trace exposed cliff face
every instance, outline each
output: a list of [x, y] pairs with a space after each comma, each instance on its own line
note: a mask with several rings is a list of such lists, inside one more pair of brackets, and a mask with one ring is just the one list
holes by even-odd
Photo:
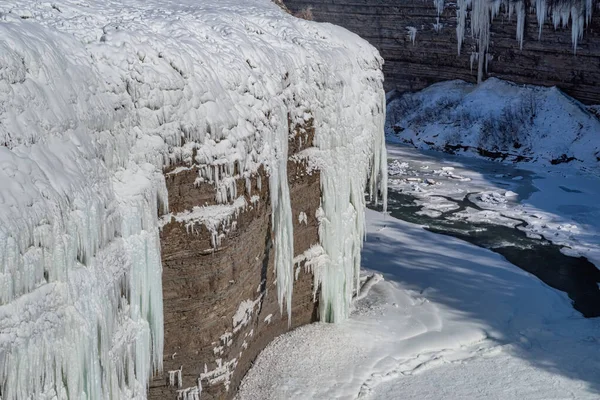
[[[185, 223], [168, 219], [161, 232], [165, 326], [164, 374], [156, 376], [150, 387], [149, 399], [176, 399], [178, 394], [191, 396], [196, 392], [200, 378], [203, 399], [231, 398], [235, 393], [237, 386], [259, 352], [276, 336], [288, 330], [315, 320], [317, 316], [317, 304], [313, 295], [313, 275], [299, 264], [292, 301], [292, 317], [290, 326], [285, 312], [281, 313], [278, 301], [275, 277], [271, 207], [267, 174], [263, 167], [251, 179], [250, 193], [245, 196], [246, 204], [234, 217], [218, 230], [223, 236], [218, 247], [214, 249], [211, 234], [202, 223], [186, 227]], [[320, 206], [320, 175], [318, 170], [308, 171], [304, 161], [288, 160], [288, 174], [294, 229], [294, 249], [296, 257], [312, 247], [319, 245], [317, 211]], [[198, 206], [215, 204], [214, 188], [210, 185], [198, 185], [194, 183], [198, 175], [196, 168], [180, 170], [173, 168], [165, 174], [172, 213], [180, 213]], [[308, 124], [305, 129], [297, 128], [290, 133], [290, 156], [313, 146], [314, 128]], [[238, 191], [244, 194], [246, 182], [237, 180]], [[181, 388], [178, 381], [178, 371], [181, 367]]]
[[[416, 91], [438, 81], [457, 79], [473, 82], [477, 80], [477, 60], [472, 63], [471, 54], [476, 51], [476, 43], [471, 37], [469, 27], [462, 47], [461, 56], [457, 55], [457, 13], [456, 4], [447, 2], [438, 20], [436, 5], [442, 2], [411, 0], [399, 2], [390, 0], [286, 0], [286, 5], [294, 12], [310, 6], [316, 20], [329, 22], [343, 26], [365, 38], [378, 49], [385, 60], [384, 70], [386, 90]], [[495, 77], [516, 82], [557, 87], [584, 103], [600, 104], [600, 10], [597, 2], [593, 2], [593, 11], [591, 20], [577, 44], [577, 55], [573, 54], [571, 22], [568, 27], [559, 27], [555, 30], [549, 17], [543, 27], [540, 40], [538, 40], [539, 28], [534, 8], [525, 5], [524, 18], [524, 37], [522, 51], [517, 40], [517, 19], [514, 13], [511, 18], [504, 15], [504, 8], [492, 22], [489, 53], [491, 57], [485, 77]], [[470, 27], [469, 16], [465, 26]]]

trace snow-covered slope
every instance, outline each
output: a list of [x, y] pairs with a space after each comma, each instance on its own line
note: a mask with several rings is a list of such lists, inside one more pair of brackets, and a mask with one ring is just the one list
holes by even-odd
[[383, 274], [385, 280], [375, 285], [364, 299], [358, 300], [351, 318], [343, 324], [311, 324], [278, 337], [259, 356], [241, 385], [237, 400], [273, 399], [464, 400], [551, 400], [577, 399], [594, 400], [600, 397], [598, 336], [600, 322], [598, 318], [584, 318], [573, 309], [567, 296], [545, 285], [533, 276], [509, 263], [500, 255], [448, 236], [428, 232], [421, 226], [398, 220], [376, 211], [367, 210], [368, 237], [363, 256], [366, 272]]
[[580, 103], [562, 93], [560, 89], [520, 85], [492, 78], [479, 85], [474, 85], [461, 81], [442, 82], [416, 93], [403, 95], [392, 100], [388, 105], [388, 120], [386, 124], [387, 139], [411, 143], [420, 148], [429, 147], [452, 150], [470, 150], [486, 156], [507, 157], [512, 160], [529, 160], [543, 164], [568, 162], [579, 168], [597, 168], [600, 164], [600, 120]]
[[347, 317], [352, 281], [357, 277], [364, 226], [364, 193], [370, 168], [372, 189], [376, 188], [378, 176], [387, 176], [383, 135], [384, 103], [380, 57], [374, 48], [342, 28], [293, 19], [267, 0], [181, 0], [175, 4], [158, 0], [96, 1], [63, 0], [50, 3], [10, 0], [0, 3], [0, 284], [0, 396], [3, 400], [85, 398], [91, 399], [144, 397], [149, 376], [162, 365], [162, 301], [158, 211], [167, 212], [168, 205], [162, 169], [177, 162], [203, 164], [200, 178], [216, 185], [219, 203], [232, 203], [237, 198], [232, 177], [247, 178], [262, 164], [269, 170], [280, 306], [289, 308], [292, 291], [293, 232], [286, 170], [288, 118], [294, 123], [314, 118], [318, 151], [311, 156], [322, 170], [321, 242], [330, 263], [322, 274], [322, 316], [333, 321]]

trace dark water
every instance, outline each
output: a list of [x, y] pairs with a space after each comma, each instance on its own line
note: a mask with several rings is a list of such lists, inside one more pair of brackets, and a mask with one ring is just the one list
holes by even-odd
[[459, 206], [455, 210], [444, 212], [439, 218], [415, 214], [423, 208], [414, 203], [415, 197], [390, 190], [388, 194], [388, 210], [393, 217], [405, 221], [426, 226], [429, 231], [458, 238], [500, 254], [513, 264], [537, 277], [549, 286], [567, 293], [573, 303], [573, 307], [587, 317], [600, 317], [600, 311], [600, 270], [584, 257], [570, 257], [560, 252], [561, 247], [553, 244], [547, 240], [531, 238], [517, 228], [527, 226], [526, 221], [518, 220], [515, 228], [496, 224], [447, 219], [468, 207], [478, 210], [482, 209], [468, 199], [468, 195], [461, 201], [443, 197]]

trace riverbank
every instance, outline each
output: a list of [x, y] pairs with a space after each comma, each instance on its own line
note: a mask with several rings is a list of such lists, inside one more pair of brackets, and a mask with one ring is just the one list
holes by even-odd
[[598, 347], [600, 320], [584, 318], [572, 308], [567, 296], [547, 286], [531, 275], [509, 263], [500, 255], [457, 239], [429, 232], [420, 226], [367, 210], [368, 238], [363, 251], [365, 273], [382, 273], [386, 280], [374, 286], [368, 296], [356, 303], [350, 320], [341, 325], [313, 324], [281, 336], [260, 355], [242, 385], [238, 399], [268, 398], [313, 399], [349, 398], [394, 399], [401, 393], [404, 399], [550, 399], [596, 399], [600, 395]]
[[422, 149], [431, 149], [483, 158], [530, 163], [543, 166], [565, 164], [583, 171], [593, 171], [597, 174], [600, 169], [600, 120], [597, 106], [586, 106], [555, 88], [518, 84], [491, 78], [477, 85], [458, 80], [438, 83], [416, 93], [398, 94], [394, 92], [388, 93], [386, 135], [388, 140], [412, 145]]
[[[600, 338], [600, 318], [586, 318], [572, 306], [574, 301], [596, 310], [598, 289], [594, 274], [599, 270], [575, 252], [593, 255], [598, 243], [598, 214], [599, 178], [562, 166], [550, 168], [501, 163], [388, 144], [390, 183], [388, 216], [373, 210], [367, 210], [367, 241], [363, 250], [363, 274], [382, 274], [384, 281], [374, 285], [368, 295], [355, 302], [350, 320], [341, 325], [313, 324], [279, 337], [261, 354], [242, 384], [238, 400], [258, 398], [304, 399], [357, 398], [388, 400], [399, 398], [420, 400], [449, 399], [522, 399], [526, 400], [597, 399], [600, 395], [600, 356], [597, 349]], [[549, 286], [567, 285], [559, 291]]]

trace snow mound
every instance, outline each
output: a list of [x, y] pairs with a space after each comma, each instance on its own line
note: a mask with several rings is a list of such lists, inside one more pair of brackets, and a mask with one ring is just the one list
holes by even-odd
[[507, 201], [505, 196], [497, 192], [483, 192], [477, 196], [477, 200], [484, 203], [488, 203], [492, 205], [501, 205], [506, 203]]
[[24, 0], [5, 0], [0, 5], [0, 273], [0, 393], [2, 399], [145, 398], [149, 375], [162, 368], [163, 320], [158, 212], [168, 213], [168, 201], [163, 174], [164, 167], [199, 165], [199, 180], [214, 184], [217, 194], [215, 214], [201, 208], [173, 218], [217, 226], [237, 209], [235, 179], [248, 179], [263, 164], [269, 173], [279, 302], [290, 311], [293, 280], [293, 228], [287, 176], [288, 121], [299, 126], [308, 117], [314, 121], [323, 188], [320, 238], [329, 263], [321, 273], [323, 319], [336, 320], [346, 318], [359, 263], [364, 228], [364, 191], [368, 183], [375, 198], [379, 179], [385, 194], [386, 161], [383, 129], [385, 108], [380, 57], [372, 46], [342, 28], [297, 20], [266, 0], [180, 1], [172, 3], [157, 0], [32, 2]]
[[550, 88], [514, 84], [491, 77], [478, 86], [461, 81], [451, 81], [435, 84], [417, 93], [405, 94], [390, 101], [388, 105], [388, 118], [386, 124], [386, 134], [389, 139], [410, 143], [421, 148], [430, 147], [454, 152], [459, 151], [475, 152], [483, 156], [519, 161], [530, 161], [546, 164], [570, 163], [580, 168], [597, 168], [600, 163], [600, 120], [583, 105], [554, 87]]
[[388, 165], [388, 172], [390, 176], [400, 175], [404, 175], [409, 166], [409, 164], [405, 162], [401, 162], [398, 160], [394, 160], [393, 162]]

